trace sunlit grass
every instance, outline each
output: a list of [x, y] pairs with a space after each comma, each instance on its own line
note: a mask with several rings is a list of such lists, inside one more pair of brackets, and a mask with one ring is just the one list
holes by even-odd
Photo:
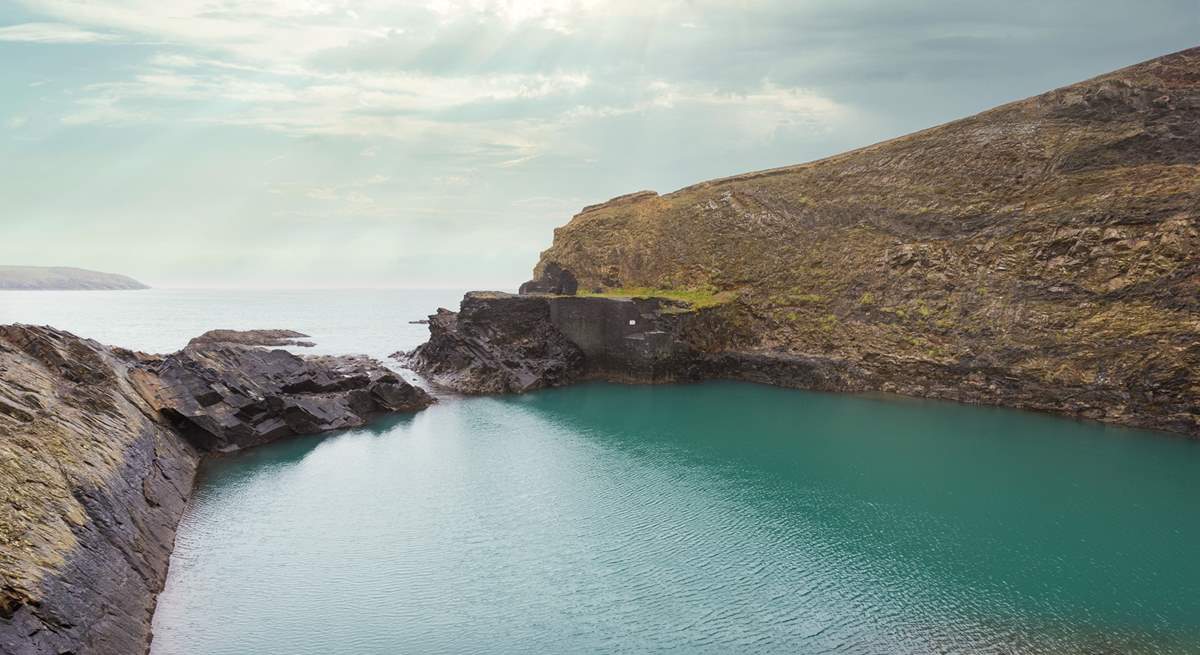
[[622, 287], [607, 289], [599, 292], [579, 290], [578, 296], [589, 297], [628, 298], [660, 298], [682, 302], [687, 304], [694, 309], [700, 309], [720, 305], [733, 300], [734, 294], [730, 292], [719, 292], [710, 288], [696, 289], [668, 289], [648, 287]]

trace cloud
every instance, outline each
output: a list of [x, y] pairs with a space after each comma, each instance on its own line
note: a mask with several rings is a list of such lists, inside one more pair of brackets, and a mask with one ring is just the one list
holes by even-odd
[[[82, 89], [74, 107], [61, 119], [68, 124], [204, 124], [260, 129], [294, 135], [393, 139], [457, 155], [489, 159], [513, 159], [532, 155], [550, 125], [530, 121], [462, 120], [451, 115], [460, 108], [570, 96], [589, 86], [589, 76], [571, 73], [519, 75], [439, 76], [405, 73], [285, 71], [247, 74], [191, 58], [155, 57], [150, 68], [124, 81], [96, 83]], [[361, 152], [368, 158], [379, 152], [370, 147]]]
[[0, 27], [0, 41], [52, 44], [75, 44], [113, 42], [119, 41], [120, 37], [116, 35], [93, 31], [72, 25], [60, 23], [25, 23]]
[[22, 115], [17, 115], [9, 118], [4, 123], [7, 128], [12, 129], [18, 129], [24, 127], [29, 121], [29, 117]]
[[[246, 229], [260, 238], [240, 240], [245, 269], [287, 259], [288, 272], [304, 270], [303, 258], [347, 257], [342, 265], [382, 271], [397, 262], [397, 248], [411, 254], [436, 252], [478, 268], [483, 282], [502, 275], [519, 282], [556, 227], [583, 205], [644, 187], [666, 191], [703, 179], [810, 160], [924, 127], [1195, 43], [1200, 23], [1194, 0], [1013, 0], [1007, 3], [869, 0], [108, 0], [15, 0], [26, 24], [0, 27], [0, 41], [47, 42], [21, 61], [0, 101], [1, 126], [36, 133], [44, 147], [0, 152], [4, 196], [22, 230], [7, 233], [9, 248], [30, 251], [49, 241], [92, 254], [96, 245], [78, 236], [122, 226], [112, 252], [163, 253], [182, 231], [194, 236], [196, 256], [186, 272], [164, 263], [164, 276], [201, 281], [228, 269], [215, 263], [231, 247], [224, 235]], [[413, 264], [410, 283], [434, 281], [424, 266]], [[288, 244], [265, 258], [252, 243]], [[13, 131], [0, 144], [11, 149], [25, 134]], [[499, 273], [482, 263], [489, 257], [507, 262]], [[14, 127], [12, 117], [36, 117]], [[195, 234], [197, 222], [216, 227]]]

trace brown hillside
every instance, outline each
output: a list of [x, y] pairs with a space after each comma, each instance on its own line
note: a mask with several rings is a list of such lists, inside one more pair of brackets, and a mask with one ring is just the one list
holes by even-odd
[[[1092, 417], [1200, 433], [1200, 48], [1193, 48], [917, 133], [812, 163], [705, 182], [661, 197], [645, 191], [586, 209], [557, 231], [535, 272], [554, 262], [574, 273], [583, 290], [641, 287], [735, 292], [752, 339], [750, 350], [835, 358], [866, 367], [915, 395], [954, 397], [952, 376], [967, 369], [982, 377], [973, 383], [1026, 394], [1061, 388], [1065, 397], [1017, 404], [1063, 410], [1072, 391], [1106, 397], [1107, 406], [1075, 409]], [[1005, 404], [1005, 390], [981, 399]]]

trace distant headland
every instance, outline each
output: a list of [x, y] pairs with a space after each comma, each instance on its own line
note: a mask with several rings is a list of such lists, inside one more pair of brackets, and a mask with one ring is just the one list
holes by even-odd
[[128, 290], [149, 289], [147, 285], [127, 276], [69, 267], [18, 266], [0, 265], [0, 290]]

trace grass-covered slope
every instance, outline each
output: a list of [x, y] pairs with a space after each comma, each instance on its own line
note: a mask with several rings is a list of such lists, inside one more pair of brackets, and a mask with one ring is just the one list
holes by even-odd
[[18, 266], [0, 265], [0, 289], [39, 290], [132, 290], [149, 288], [144, 284], [127, 276], [69, 267]]
[[[1028, 400], [1014, 403], [1190, 432], [1200, 431], [1200, 99], [1200, 52], [1197, 47], [944, 125], [813, 163], [705, 182], [667, 195], [641, 192], [586, 209], [557, 231], [535, 274], [554, 261], [575, 275], [583, 292], [644, 288], [736, 295], [758, 351], [830, 357], [862, 366], [888, 382], [867, 384], [922, 395], [956, 397], [955, 385], [974, 384], [984, 390], [970, 399], [1008, 403], [1007, 394], [1021, 394]], [[1105, 401], [1071, 403], [1069, 393], [1101, 395]], [[1041, 404], [1034, 397], [1055, 388], [1066, 392]]]

